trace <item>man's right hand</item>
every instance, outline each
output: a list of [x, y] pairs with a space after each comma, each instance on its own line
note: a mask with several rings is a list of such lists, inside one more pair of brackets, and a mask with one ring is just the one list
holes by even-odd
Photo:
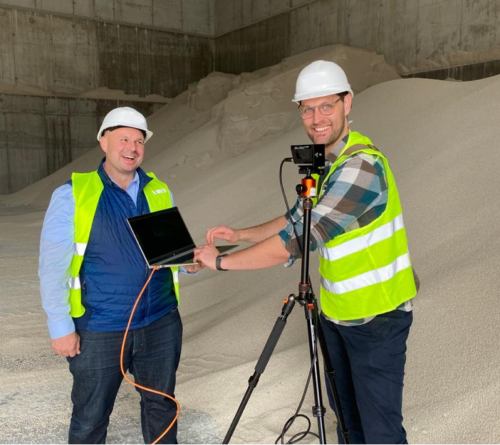
[[75, 332], [74, 332], [65, 336], [58, 338], [52, 340], [52, 347], [55, 353], [64, 357], [73, 357], [76, 355], [81, 353], [80, 348], [80, 339], [79, 335]]
[[213, 245], [216, 238], [225, 240], [231, 243], [239, 242], [240, 238], [238, 230], [233, 229], [226, 226], [218, 226], [208, 229], [207, 228], [206, 236], [207, 244]]

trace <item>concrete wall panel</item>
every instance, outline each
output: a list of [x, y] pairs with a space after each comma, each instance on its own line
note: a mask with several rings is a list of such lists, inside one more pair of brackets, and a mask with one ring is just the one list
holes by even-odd
[[94, 14], [94, 10], [93, 5], [94, 4], [93, 0], [73, 0], [73, 13], [78, 16], [82, 16], [86, 17], [93, 18]]
[[182, 30], [182, 9], [181, 0], [155, 0], [154, 2], [153, 25], [162, 28], [177, 30]]
[[10, 5], [16, 7], [26, 8], [30, 8], [35, 9], [37, 4], [37, 0], [2, 0], [1, 3], [6, 5]]
[[0, 82], [12, 85], [15, 83], [15, 60], [14, 45], [13, 41], [15, 37], [14, 35], [14, 28], [12, 22], [12, 15], [10, 12], [0, 9]]
[[294, 8], [298, 6], [300, 6], [304, 5], [311, 2], [309, 1], [311, 0], [291, 0], [291, 7]]
[[368, 2], [361, 0], [353, 0], [348, 3], [349, 24], [347, 38], [347, 44], [356, 47], [365, 48], [376, 52], [380, 45], [379, 32], [378, 33], [381, 13], [380, 2]]
[[176, 34], [166, 33], [159, 33], [154, 35], [154, 44], [155, 50], [152, 56], [152, 70], [157, 88], [159, 94], [167, 96], [169, 91], [173, 91], [180, 87], [179, 85], [173, 86], [174, 81], [172, 78], [172, 65], [174, 65], [174, 57], [173, 55], [176, 43], [179, 38]]
[[205, 76], [209, 73], [211, 55], [209, 39], [205, 38], [180, 34], [166, 33], [156, 30], [98, 23], [98, 45], [99, 75], [101, 85], [113, 89], [123, 90], [128, 94], [137, 94], [144, 97], [150, 94], [158, 94], [173, 98], [187, 88], [188, 84]]
[[290, 6], [290, 0], [268, 0], [269, 4], [270, 12], [271, 15], [274, 15], [288, 11], [288, 10]]
[[51, 61], [52, 53], [52, 41], [50, 16], [47, 15], [21, 11], [13, 11], [14, 27], [15, 75], [18, 83], [34, 86], [46, 91], [50, 91], [53, 85], [52, 78], [52, 65]]
[[417, 44], [416, 48], [419, 50], [416, 59], [417, 65], [427, 59], [438, 59], [447, 55], [451, 54], [460, 50], [461, 21], [462, 15], [462, 4], [463, 0], [446, 0], [439, 2], [428, 0], [421, 0], [421, 4], [419, 10], [419, 16], [417, 34]]
[[183, 31], [190, 32], [202, 35], [211, 35], [211, 27], [209, 19], [211, 16], [211, 1], [207, 0], [182, 0], [182, 15]]
[[0, 113], [0, 189], [4, 194], [10, 190], [10, 179], [11, 177], [9, 161], [8, 138], [7, 116], [6, 113]]
[[120, 20], [116, 16], [115, 8], [116, 0], [94, 0], [94, 17], [98, 19], [109, 21]]
[[98, 80], [97, 37], [94, 24], [89, 20], [74, 20], [72, 26], [74, 29], [74, 57], [75, 85], [79, 92], [96, 88], [99, 84]]
[[37, 0], [36, 4], [38, 9], [45, 11], [61, 13], [66, 14], [73, 14], [74, 8], [73, 1], [49, 0]]
[[216, 34], [219, 35], [225, 34], [231, 31], [246, 25], [243, 20], [244, 14], [243, 0], [237, 0], [225, 1], [217, 0], [215, 5], [216, 23]]
[[499, 16], [500, 12], [499, 8], [500, 4], [497, 0], [464, 0], [462, 3], [462, 10], [460, 46], [464, 51], [474, 51], [476, 47], [487, 48], [498, 43]]
[[458, 50], [459, 32], [461, 20], [461, 6], [462, 0], [419, 0], [418, 2], [406, 0], [382, 0], [378, 2], [366, 2], [362, 0], [352, 0], [343, 4], [347, 9], [347, 21], [344, 21], [344, 36], [331, 43], [343, 43], [347, 45], [372, 50], [385, 55], [388, 62], [396, 66], [413, 67], [418, 65], [430, 58], [439, 58], [441, 54], [448, 54]]
[[[115, 70], [119, 71], [119, 78], [121, 83], [116, 85], [115, 89], [123, 90], [129, 94], [140, 94], [140, 89], [139, 85], [141, 81], [147, 82], [148, 78], [140, 79], [140, 55], [139, 51], [140, 45], [140, 41], [144, 36], [144, 30], [133, 27], [120, 26], [117, 30], [117, 34], [119, 38], [117, 42], [117, 47], [108, 48], [108, 53], [119, 51], [121, 56], [120, 63], [110, 74], [113, 76]], [[113, 78], [109, 76], [107, 78]]]
[[70, 152], [71, 159], [75, 159], [84, 154], [96, 146], [97, 142], [96, 139], [96, 135], [99, 129], [99, 123], [95, 114], [89, 115], [74, 115], [70, 114], [69, 118], [70, 120], [70, 124], [69, 128], [70, 134], [71, 154]]
[[216, 39], [215, 70], [234, 74], [238, 74], [242, 72], [248, 72], [277, 63], [288, 55], [289, 25], [288, 14], [282, 14], [250, 26], [237, 30]]
[[[52, 84], [49, 91], [54, 91], [66, 93], [77, 93], [89, 89], [88, 79], [92, 79], [92, 74], [95, 68], [93, 63], [93, 58], [88, 58], [89, 50], [89, 46], [84, 44], [89, 41], [85, 38], [85, 27], [79, 25], [68, 19], [50, 15], [48, 18], [50, 22], [51, 35], [50, 44], [51, 53], [50, 58], [52, 78], [51, 80]], [[78, 63], [82, 58], [85, 63]], [[81, 44], [77, 46], [77, 34], [79, 43]]]
[[71, 155], [71, 159], [75, 159], [84, 154], [97, 145], [96, 136], [102, 121], [97, 111], [98, 110], [97, 101], [93, 100], [69, 100], [68, 104], [70, 124], [69, 128], [70, 132]]
[[215, 34], [220, 35], [230, 32], [242, 27], [251, 25], [263, 20], [266, 20], [275, 15], [288, 11], [290, 6], [290, 0], [234, 0], [228, 1], [220, 0], [216, 0], [214, 9], [216, 15]]
[[245, 14], [244, 19], [247, 23], [254, 23], [268, 18], [272, 15], [270, 5], [270, 0], [254, 0], [252, 1], [244, 1], [244, 4], [249, 6], [250, 11], [249, 15]]
[[152, 26], [153, 22], [153, 0], [134, 0], [132, 1], [122, 0], [119, 4], [121, 8], [120, 21], [127, 23], [131, 23], [135, 24], [142, 25]]
[[341, 23], [342, 3], [340, 0], [327, 1], [323, 0], [309, 5], [305, 5], [292, 10], [290, 13], [290, 54], [294, 55], [310, 49], [327, 45], [333, 42], [339, 42], [343, 39], [339, 25]]
[[71, 162], [72, 158], [70, 119], [70, 115], [49, 115], [45, 117], [46, 139], [46, 146], [51, 148], [47, 149], [45, 157], [46, 161], [47, 174], [50, 174], [54, 172], [59, 168]]
[[11, 113], [6, 116], [7, 128], [16, 130], [14, 131], [9, 131], [9, 163], [11, 171], [10, 182], [11, 191], [18, 190], [47, 175], [46, 164], [46, 155], [45, 144], [40, 144], [45, 138], [43, 119], [43, 115], [26, 112]]

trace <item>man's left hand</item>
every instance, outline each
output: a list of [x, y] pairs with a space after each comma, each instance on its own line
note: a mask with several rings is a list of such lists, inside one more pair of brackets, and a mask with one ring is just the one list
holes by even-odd
[[210, 244], [211, 245], [204, 245], [196, 248], [194, 252], [194, 260], [201, 263], [212, 270], [216, 270], [215, 262], [217, 257], [220, 253], [214, 245]]
[[204, 268], [204, 264], [203, 264], [199, 262], [197, 264], [193, 265], [189, 265], [183, 266], [183, 267], [187, 273], [194, 273], [198, 272], [202, 269]]

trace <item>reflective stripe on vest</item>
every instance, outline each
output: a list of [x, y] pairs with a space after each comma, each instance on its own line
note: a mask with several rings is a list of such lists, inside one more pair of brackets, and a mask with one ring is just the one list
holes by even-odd
[[[71, 265], [71, 277], [69, 281], [71, 316], [75, 318], [82, 317], [86, 310], [81, 301], [81, 285], [79, 276], [98, 203], [104, 187], [97, 171], [89, 173], [72, 173], [72, 180], [73, 193], [75, 201], [75, 213], [74, 222], [75, 226], [74, 249]], [[169, 189], [166, 184], [158, 180], [152, 172], [147, 174], [153, 179], [145, 186], [143, 190], [151, 212], [166, 209], [172, 207]], [[179, 302], [179, 290], [178, 267], [171, 267], [176, 297]]]
[[[320, 248], [321, 302], [322, 311], [330, 318], [341, 320], [359, 319], [391, 311], [404, 302], [416, 296], [416, 289], [408, 249], [406, 234], [397, 187], [386, 158], [374, 147], [369, 139], [356, 132], [350, 132], [347, 144], [323, 181], [325, 185], [332, 174], [348, 157], [358, 153], [365, 153], [377, 156], [383, 161], [388, 188], [388, 199], [385, 211], [375, 220], [366, 226], [339, 235]], [[318, 200], [324, 192], [324, 185], [319, 192]]]

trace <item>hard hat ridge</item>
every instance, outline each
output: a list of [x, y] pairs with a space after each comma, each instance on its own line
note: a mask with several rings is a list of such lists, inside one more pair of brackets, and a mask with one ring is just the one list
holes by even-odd
[[347, 78], [346, 74], [340, 66], [330, 61], [318, 60], [305, 67], [299, 74], [296, 84], [296, 88], [293, 102], [299, 103], [303, 100], [326, 96], [339, 93], [348, 92], [353, 96], [353, 92]]
[[110, 111], [105, 117], [97, 135], [98, 142], [106, 129], [116, 127], [128, 127], [137, 129], [146, 133], [145, 142], [152, 137], [153, 133], [154, 132], [148, 131], [146, 118], [136, 110], [130, 107], [119, 107]]

